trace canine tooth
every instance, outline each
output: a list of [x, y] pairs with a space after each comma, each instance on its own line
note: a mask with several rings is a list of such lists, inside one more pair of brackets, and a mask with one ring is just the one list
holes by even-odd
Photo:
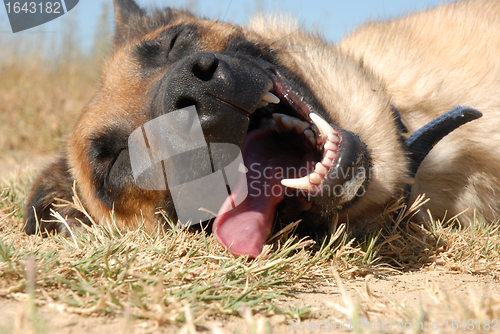
[[304, 176], [304, 177], [296, 179], [282, 179], [281, 182], [282, 185], [287, 187], [292, 188], [303, 190], [308, 190], [308, 191], [312, 190], [312, 186], [309, 180], [309, 176]]
[[280, 99], [276, 96], [270, 92], [268, 92], [262, 97], [261, 102], [269, 102], [274, 104], [278, 104], [280, 103]]
[[332, 133], [336, 134], [337, 132], [332, 126], [318, 115], [314, 113], [310, 113], [309, 115], [311, 119], [315, 124], [318, 128], [323, 138], [327, 138], [328, 134]]
[[321, 177], [318, 173], [314, 172], [309, 175], [309, 179], [311, 183], [316, 184], [316, 185], [321, 183]]
[[266, 107], [267, 107], [269, 103], [268, 102], [264, 102], [260, 101], [257, 106], [257, 108]]
[[336, 157], [336, 153], [334, 151], [328, 150], [327, 151], [325, 157], [331, 159], [333, 161]]
[[294, 119], [293, 122], [293, 124], [297, 132], [300, 133], [304, 132], [310, 125], [309, 123], [301, 121], [297, 119]]
[[327, 141], [325, 145], [324, 146], [324, 147], [326, 150], [335, 151], [338, 149], [338, 146], [335, 144], [329, 141]]
[[340, 138], [335, 134], [331, 133], [329, 134], [328, 135], [328, 141], [329, 141], [336, 144], [336, 143], [340, 142]]

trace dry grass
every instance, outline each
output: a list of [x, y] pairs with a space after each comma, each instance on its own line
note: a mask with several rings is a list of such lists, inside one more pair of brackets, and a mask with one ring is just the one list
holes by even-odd
[[[77, 46], [74, 22], [65, 20], [63, 28], [65, 32], [58, 42], [50, 34], [0, 35], [0, 42], [3, 51], [0, 55], [0, 156], [20, 150], [31, 154], [56, 150], [60, 149], [66, 135], [70, 132], [82, 109], [90, 100], [97, 90], [104, 56], [109, 47], [111, 36], [109, 20], [109, 10], [104, 6], [98, 29], [90, 52], [84, 53]], [[65, 47], [59, 48], [59, 44]]]
[[418, 269], [429, 266], [441, 266], [450, 270], [460, 272], [480, 273], [500, 269], [500, 247], [499, 230], [500, 226], [496, 223], [486, 222], [477, 220], [474, 224], [465, 228], [461, 228], [459, 216], [441, 221], [433, 219], [429, 222], [417, 224], [410, 219], [420, 206], [428, 200], [422, 196], [408, 209], [403, 217], [398, 217], [395, 222], [391, 218], [392, 213], [399, 209], [402, 205], [395, 205], [388, 209], [382, 220], [384, 222], [380, 234], [381, 239], [378, 254], [384, 258], [380, 261], [391, 263], [397, 267], [405, 270]]
[[82, 109], [95, 92], [98, 81], [98, 70], [92, 71], [93, 65], [90, 61], [81, 60], [66, 67], [60, 67], [52, 68], [47, 61], [41, 60], [24, 62], [21, 58], [19, 63], [8, 66], [0, 66], [0, 114], [2, 118], [0, 125], [0, 146], [4, 152], [19, 150], [35, 153], [50, 151], [61, 147], [64, 137], [68, 134]]
[[351, 274], [355, 273], [358, 267], [368, 264], [366, 258], [374, 258], [371, 254], [352, 247], [342, 227], [316, 250], [311, 249], [313, 242], [284, 236], [267, 248], [257, 259], [250, 261], [244, 257], [235, 257], [223, 249], [210, 234], [190, 232], [174, 226], [169, 230], [147, 234], [142, 230], [119, 230], [114, 226], [83, 228], [69, 238], [56, 235], [44, 239], [39, 236], [26, 236], [20, 230], [22, 219], [15, 217], [10, 213], [20, 208], [15, 195], [16, 189], [9, 188], [4, 194], [0, 233], [0, 296], [14, 298], [25, 295], [32, 296], [34, 305], [57, 305], [68, 312], [86, 315], [93, 314], [111, 315], [127, 313], [134, 317], [155, 320], [159, 326], [167, 324], [182, 324], [188, 321], [187, 309], [192, 322], [196, 323], [212, 316], [237, 315], [246, 308], [263, 315], [284, 314], [289, 318], [302, 319], [310, 314], [306, 305], [285, 309], [278, 307], [275, 301], [288, 295], [287, 288], [295, 282], [302, 280], [324, 278], [324, 271], [333, 266]]
[[333, 319], [339, 322], [352, 321], [352, 331], [359, 333], [393, 332], [400, 333], [433, 333], [437, 332], [442, 333], [487, 333], [499, 331], [500, 299], [487, 295], [479, 297], [479, 293], [469, 290], [469, 296], [462, 296], [452, 295], [440, 284], [429, 282], [424, 286], [424, 293], [431, 302], [424, 307], [410, 308], [405, 301], [397, 300], [373, 293], [367, 283], [362, 289], [356, 288], [357, 293], [354, 298], [345, 292], [344, 284], [337, 275], [337, 283], [342, 291], [343, 303], [332, 306], [341, 314]]
[[[340, 277], [351, 279], [369, 274], [383, 276], [411, 270], [439, 269], [480, 274], [500, 270], [500, 241], [498, 229], [481, 223], [466, 229], [456, 229], [450, 221], [445, 224], [435, 221], [423, 226], [400, 219], [396, 224], [388, 224], [377, 233], [360, 243], [348, 237], [343, 225], [321, 245], [309, 240], [299, 240], [285, 233], [269, 246], [259, 258], [250, 261], [243, 257], [235, 257], [223, 249], [210, 234], [191, 232], [174, 226], [169, 230], [147, 234], [142, 230], [119, 230], [114, 226], [96, 226], [73, 231], [74, 235], [68, 238], [57, 235], [46, 238], [24, 235], [21, 231], [22, 219], [20, 213], [25, 189], [30, 177], [21, 177], [4, 187], [0, 207], [0, 297], [19, 300], [28, 300], [27, 318], [37, 317], [36, 308], [49, 305], [59, 310], [84, 316], [123, 317], [153, 321], [158, 326], [174, 326], [187, 330], [220, 317], [241, 316], [246, 319], [250, 333], [267, 333], [270, 327], [268, 317], [279, 314], [295, 320], [314, 319], [315, 311], [300, 303], [292, 307], [283, 307], [279, 301], [291, 296], [291, 288], [298, 282], [333, 280], [340, 286], [344, 302], [334, 306], [339, 310], [338, 319], [361, 319], [420, 322], [428, 326], [432, 319], [491, 319], [500, 317], [500, 301], [492, 298], [465, 300], [449, 296], [442, 287], [429, 284], [426, 288], [440, 310], [446, 309], [445, 314], [438, 317], [432, 309], [411, 309], [397, 301], [372, 294], [368, 285], [354, 298], [343, 291]], [[44, 320], [39, 317], [24, 325], [34, 333], [44, 333]], [[407, 213], [407, 219], [418, 205]], [[393, 212], [387, 211], [387, 217], [392, 217]]]

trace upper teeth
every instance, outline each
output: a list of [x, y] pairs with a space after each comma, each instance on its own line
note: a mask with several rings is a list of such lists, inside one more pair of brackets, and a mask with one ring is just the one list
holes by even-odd
[[318, 115], [314, 113], [311, 112], [309, 115], [311, 119], [316, 125], [320, 131], [321, 135], [323, 138], [327, 138], [329, 134], [338, 134], [338, 132], [327, 122]]
[[306, 122], [301, 121], [297, 119], [294, 119], [292, 123], [293, 123], [295, 130], [300, 133], [304, 132], [310, 125]]
[[274, 121], [270, 122], [272, 129], [278, 132], [289, 132], [294, 130], [298, 133], [304, 133], [309, 140], [314, 144], [317, 143], [313, 131], [309, 130], [310, 124], [307, 122], [302, 121], [296, 118], [283, 114], [279, 113], [275, 113], [271, 116], [273, 116]]
[[270, 92], [268, 92], [262, 97], [260, 102], [267, 102], [271, 103], [278, 104], [280, 103], [280, 99], [276, 96]]

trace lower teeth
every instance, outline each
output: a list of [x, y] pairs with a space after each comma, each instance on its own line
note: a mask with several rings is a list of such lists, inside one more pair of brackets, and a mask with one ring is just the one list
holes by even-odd
[[[328, 172], [337, 156], [338, 146], [337, 144], [341, 141], [337, 131], [332, 128], [325, 120], [321, 119], [318, 115], [312, 114], [312, 118], [318, 127], [324, 138], [327, 139], [324, 148], [325, 152], [322, 161], [316, 164], [314, 172], [301, 178], [295, 179], [283, 179], [281, 182], [284, 186], [297, 189], [311, 191], [313, 187], [319, 185]], [[307, 129], [302, 132], [313, 144], [316, 144], [316, 139], [312, 130]], [[285, 115], [281, 116], [274, 117], [276, 121], [280, 120], [281, 122], [284, 117], [291, 118], [291, 117]]]

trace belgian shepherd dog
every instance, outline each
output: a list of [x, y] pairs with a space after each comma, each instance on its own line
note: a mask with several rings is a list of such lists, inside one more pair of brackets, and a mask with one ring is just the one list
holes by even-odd
[[[130, 139], [135, 130], [144, 132], [148, 122], [194, 106], [207, 145], [227, 143], [237, 147], [243, 158], [246, 197], [234, 205], [242, 187], [232, 188], [213, 222], [212, 229], [220, 243], [238, 255], [258, 256], [277, 222], [300, 221], [301, 230], [313, 233], [329, 231], [337, 220], [361, 229], [379, 217], [385, 207], [406, 196], [409, 204], [423, 193], [429, 199], [415, 219], [428, 219], [427, 211], [437, 218], [458, 215], [461, 225], [472, 224], [475, 218], [495, 223], [500, 211], [500, 132], [500, 1], [461, 1], [393, 20], [369, 23], [356, 30], [337, 45], [326, 42], [316, 33], [305, 32], [289, 20], [259, 16], [243, 27], [228, 23], [199, 18], [186, 11], [168, 8], [147, 13], [132, 0], [115, 0], [116, 30], [113, 47], [105, 64], [99, 90], [83, 111], [59, 159], [40, 175], [31, 189], [25, 212], [27, 233], [65, 231], [65, 227], [53, 220], [51, 210], [58, 211], [73, 226], [92, 221], [99, 224], [110, 220], [112, 210], [119, 226], [142, 224], [150, 229], [165, 225], [165, 218], [178, 221], [172, 185], [153, 189], [139, 186], [134, 175]], [[183, 169], [168, 159], [158, 165], [157, 172], [169, 178], [173, 170], [192, 179], [203, 177], [218, 170], [213, 160], [205, 159], [205, 149], [191, 155], [191, 163]], [[76, 193], [89, 216], [71, 207], [54, 206], [59, 199], [70, 201]], [[145, 149], [153, 150], [152, 145], [146, 143]]]

